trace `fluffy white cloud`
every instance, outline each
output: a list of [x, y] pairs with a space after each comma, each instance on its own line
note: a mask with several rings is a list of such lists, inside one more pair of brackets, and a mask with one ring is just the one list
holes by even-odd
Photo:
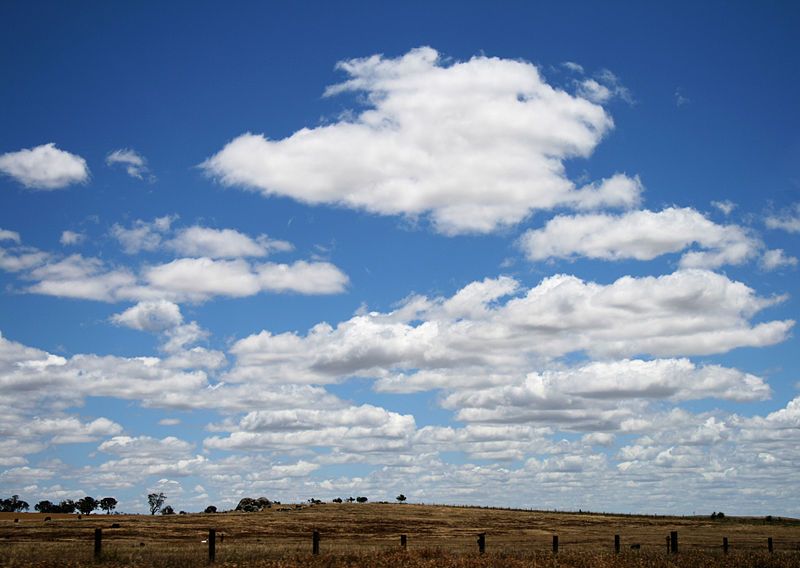
[[165, 216], [154, 219], [151, 223], [141, 220], [136, 220], [131, 228], [126, 228], [118, 224], [113, 225], [111, 229], [112, 236], [118, 240], [122, 246], [124, 252], [131, 254], [135, 254], [143, 250], [148, 251], [156, 250], [161, 244], [163, 234], [169, 230], [173, 221], [175, 220], [176, 216]]
[[164, 300], [141, 302], [121, 313], [113, 315], [111, 319], [114, 323], [142, 331], [160, 332], [180, 325], [183, 319], [178, 305]]
[[326, 90], [328, 96], [350, 91], [366, 91], [369, 108], [352, 118], [316, 128], [305, 128], [284, 139], [275, 141], [250, 133], [239, 136], [202, 164], [207, 173], [227, 185], [240, 185], [258, 190], [267, 195], [283, 195], [311, 204], [339, 204], [384, 215], [430, 216], [437, 230], [444, 233], [491, 232], [500, 226], [518, 223], [536, 209], [550, 209], [557, 206], [630, 206], [637, 203], [641, 189], [639, 181], [617, 176], [614, 189], [604, 184], [580, 190], [565, 176], [563, 160], [588, 156], [614, 124], [601, 106], [549, 86], [531, 63], [483, 56], [445, 66], [436, 51], [424, 46], [395, 59], [377, 56], [340, 62], [337, 67], [349, 74], [349, 80]]
[[292, 410], [249, 413], [233, 428], [233, 432], [226, 438], [218, 437], [207, 438], [203, 444], [210, 449], [274, 449], [321, 445], [348, 451], [371, 452], [392, 451], [408, 448], [415, 429], [414, 416], [403, 415], [368, 405], [335, 410]]
[[[518, 380], [508, 381], [501, 385], [477, 390], [467, 389], [456, 390], [442, 400], [443, 407], [457, 411], [458, 420], [469, 422], [536, 423], [543, 425], [558, 425], [580, 430], [620, 430], [625, 421], [642, 412], [642, 399], [683, 400], [713, 398], [743, 401], [763, 400], [769, 397], [770, 389], [761, 378], [736, 370], [713, 365], [698, 367], [686, 359], [666, 359], [653, 361], [631, 360], [592, 363], [572, 368], [530, 374]], [[451, 389], [459, 389], [457, 381], [453, 381]]]
[[794, 205], [779, 212], [766, 217], [765, 223], [768, 228], [774, 229], [778, 229], [793, 233], [800, 233], [800, 203], [795, 203]]
[[322, 294], [334, 294], [343, 292], [349, 283], [349, 278], [336, 266], [327, 262], [317, 262], [297, 261], [291, 264], [266, 263], [255, 267], [262, 289], [274, 292], [290, 292], [313, 295]]
[[74, 416], [60, 418], [35, 418], [26, 425], [27, 434], [34, 436], [42, 435], [52, 436], [51, 443], [58, 444], [91, 442], [106, 436], [118, 434], [122, 431], [122, 426], [106, 418], [99, 418], [87, 423], [83, 423]]
[[0, 229], [0, 242], [5, 241], [11, 241], [15, 243], [20, 244], [21, 240], [19, 233], [12, 231], [8, 230]]
[[573, 258], [579, 256], [609, 260], [629, 259], [650, 260], [663, 254], [681, 252], [694, 245], [703, 250], [686, 252], [681, 259], [680, 266], [713, 268], [726, 264], [739, 264], [754, 256], [762, 244], [741, 227], [734, 225], [718, 225], [691, 208], [668, 208], [658, 212], [645, 210], [629, 212], [622, 215], [607, 215], [603, 214], [554, 217], [541, 229], [527, 231], [520, 239], [520, 245], [530, 260], [541, 260], [549, 258]]
[[224, 229], [220, 230], [197, 226], [181, 229], [173, 239], [167, 243], [168, 247], [185, 256], [219, 258], [262, 257], [274, 252], [283, 252], [292, 250], [292, 245], [288, 242], [270, 239], [265, 235], [261, 235], [255, 239], [232, 229]]
[[148, 179], [152, 181], [154, 179], [147, 165], [147, 160], [141, 155], [135, 151], [130, 149], [120, 149], [110, 152], [106, 158], [106, 163], [109, 167], [118, 165], [123, 166], [129, 176], [139, 179]]
[[710, 271], [688, 270], [661, 277], [622, 278], [606, 286], [563, 275], [546, 278], [538, 286], [510, 297], [519, 287], [517, 282], [507, 277], [470, 284], [450, 298], [411, 297], [395, 311], [361, 313], [335, 327], [323, 322], [315, 326], [304, 336], [288, 332], [274, 335], [266, 330], [238, 341], [229, 350], [238, 359], [224, 379], [233, 382], [303, 383], [331, 383], [353, 376], [376, 377], [380, 390], [409, 391], [451, 387], [456, 384], [484, 386], [529, 372], [530, 365], [573, 353], [586, 352], [595, 357], [626, 357], [642, 354], [661, 356], [717, 354], [737, 347], [770, 345], [785, 339], [794, 321], [770, 321], [750, 325], [749, 318], [782, 298], [759, 298], [751, 288]]
[[83, 242], [86, 238], [84, 234], [68, 230], [64, 230], [60, 238], [60, 243], [65, 246], [77, 245]]
[[761, 259], [761, 265], [764, 270], [773, 270], [785, 266], [797, 266], [798, 262], [798, 258], [787, 255], [783, 249], [773, 249], [765, 251]]
[[29, 149], [25, 149], [0, 155], [0, 172], [12, 177], [25, 186], [29, 188], [49, 190], [62, 188], [72, 184], [86, 182], [89, 178], [89, 170], [85, 160], [79, 156], [57, 148], [53, 142]]
[[[12, 250], [0, 249], [0, 268], [13, 272], [20, 272], [23, 279], [34, 282], [25, 288], [26, 292], [69, 298], [79, 298], [106, 302], [133, 301], [168, 302], [205, 301], [215, 296], [244, 297], [264, 292], [310, 294], [335, 294], [344, 292], [350, 280], [339, 268], [328, 262], [297, 261], [290, 264], [251, 264], [244, 259], [182, 258], [165, 263], [143, 266], [138, 274], [126, 268], [109, 267], [101, 260], [76, 254], [56, 260], [37, 250], [17, 247]], [[160, 236], [149, 233], [150, 228], [138, 227], [148, 233], [124, 236], [130, 250], [159, 245], [148, 241], [151, 236], [160, 241]], [[131, 321], [132, 311], [123, 321]]]
[[737, 204], [729, 200], [725, 200], [721, 201], [712, 201], [711, 204], [725, 215], [730, 215], [737, 206]]
[[113, 301], [117, 298], [119, 291], [131, 288], [136, 284], [136, 277], [126, 269], [107, 270], [102, 261], [95, 258], [87, 258], [76, 254], [57, 261], [44, 263], [31, 271], [24, 277], [38, 281], [26, 289], [28, 292], [61, 297], [88, 299], [100, 301]]
[[256, 294], [260, 288], [257, 276], [252, 272], [249, 264], [242, 260], [215, 260], [208, 258], [185, 258], [152, 267], [145, 271], [145, 279], [156, 288], [177, 292], [186, 296], [199, 298], [212, 295], [223, 295], [233, 297], [242, 297]]
[[251, 296], [263, 290], [278, 292], [293, 292], [305, 294], [327, 294], [343, 292], [349, 280], [337, 267], [329, 263], [298, 261], [292, 264], [267, 264], [252, 266], [244, 260], [216, 260], [208, 258], [185, 258], [148, 268], [143, 276], [152, 287], [178, 297], [200, 300], [216, 295], [235, 297]]

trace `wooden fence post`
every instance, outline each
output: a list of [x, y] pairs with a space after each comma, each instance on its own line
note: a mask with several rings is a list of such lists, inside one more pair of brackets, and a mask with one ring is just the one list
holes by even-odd
[[723, 537], [723, 552], [724, 554], [728, 554], [729, 545], [728, 538], [729, 537]]
[[94, 532], [94, 556], [97, 560], [100, 558], [102, 551], [102, 528], [96, 528]]
[[216, 541], [216, 529], [209, 529], [208, 540], [208, 551], [209, 563], [215, 563]]
[[320, 534], [318, 530], [314, 530], [312, 534], [312, 554], [317, 555], [319, 554], [319, 550]]
[[405, 550], [407, 547], [407, 535], [403, 534], [401, 535], [400, 536], [400, 544], [401, 548]]
[[558, 535], [553, 535], [552, 540], [552, 549], [554, 554], [558, 554], [558, 548], [559, 544]]
[[615, 553], [618, 554], [620, 553], [620, 535], [615, 535], [614, 540], [614, 545]]
[[671, 549], [671, 553], [676, 554], [678, 553], [678, 532], [676, 531], [671, 531], [670, 536], [670, 540], [671, 544], [670, 549]]
[[480, 533], [478, 536], [477, 542], [480, 555], [485, 553], [485, 533]]
[[771, 554], [773, 551], [773, 539], [772, 537], [768, 537], [768, 550]]
[[667, 535], [666, 538], [666, 548], [667, 554], [669, 554], [671, 549], [671, 540], [669, 535]]

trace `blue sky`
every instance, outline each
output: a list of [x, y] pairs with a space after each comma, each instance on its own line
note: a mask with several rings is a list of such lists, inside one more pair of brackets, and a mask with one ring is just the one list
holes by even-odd
[[0, 20], [0, 391], [8, 409], [0, 421], [0, 491], [28, 500], [116, 496], [123, 511], [145, 511], [147, 492], [162, 489], [177, 511], [232, 507], [242, 496], [264, 496], [285, 501], [355, 495], [391, 500], [401, 492], [414, 501], [639, 512], [789, 514], [797, 508], [800, 408], [795, 331], [800, 222], [799, 10], [791, 4], [673, 3], [669, 5], [557, 3], [244, 3], [232, 8], [209, 2], [127, 5], [6, 2]]

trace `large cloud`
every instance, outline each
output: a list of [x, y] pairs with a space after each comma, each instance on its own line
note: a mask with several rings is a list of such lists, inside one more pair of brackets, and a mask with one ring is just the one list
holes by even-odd
[[275, 335], [267, 331], [244, 338], [232, 346], [231, 353], [237, 356], [237, 365], [226, 375], [227, 380], [240, 381], [316, 383], [337, 382], [351, 376], [371, 376], [389, 382], [419, 381], [413, 389], [441, 387], [454, 380], [490, 384], [494, 375], [522, 371], [535, 363], [583, 351], [595, 357], [680, 356], [722, 353], [738, 347], [771, 345], [785, 339], [794, 321], [748, 322], [754, 315], [782, 298], [759, 298], [753, 290], [722, 275], [702, 270], [685, 270], [661, 277], [623, 278], [607, 285], [583, 281], [573, 276], [556, 275], [521, 294], [513, 295], [519, 283], [507, 277], [472, 283], [449, 298], [412, 297], [392, 313], [362, 313], [334, 327], [324, 322], [314, 326], [305, 336], [288, 332]]
[[29, 149], [25, 149], [0, 155], [0, 172], [10, 176], [28, 188], [49, 190], [62, 188], [72, 184], [86, 182], [89, 178], [89, 170], [85, 160], [79, 156], [57, 148], [53, 142]]
[[363, 91], [367, 94], [368, 108], [353, 118], [314, 128], [303, 128], [287, 138], [275, 141], [250, 133], [239, 136], [202, 164], [205, 171], [227, 185], [241, 185], [269, 195], [288, 196], [307, 203], [339, 204], [380, 214], [416, 216], [429, 213], [436, 228], [443, 233], [490, 232], [502, 225], [518, 223], [534, 210], [566, 205], [575, 207], [630, 206], [638, 202], [641, 186], [637, 179], [620, 175], [579, 190], [566, 176], [563, 163], [565, 159], [588, 156], [614, 124], [601, 106], [549, 86], [531, 63], [483, 56], [445, 66], [436, 51], [424, 46], [395, 59], [378, 56], [341, 62], [338, 67], [349, 75], [349, 80], [326, 90], [326, 95]]

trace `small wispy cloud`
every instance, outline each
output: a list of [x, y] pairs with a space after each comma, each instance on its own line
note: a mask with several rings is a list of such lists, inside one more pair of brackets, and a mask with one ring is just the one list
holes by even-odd
[[156, 179], [149, 169], [146, 158], [132, 149], [118, 149], [110, 153], [106, 158], [106, 163], [109, 167], [120, 166], [124, 167], [127, 174], [138, 179], [152, 182]]
[[712, 201], [711, 204], [725, 215], [730, 215], [737, 206], [737, 204], [729, 200], [725, 200], [721, 201]]
[[[579, 96], [598, 104], [604, 104], [615, 98], [621, 99], [630, 105], [635, 104], [635, 100], [630, 90], [622, 84], [620, 80], [614, 73], [607, 69], [603, 69], [590, 78], [574, 81], [577, 86], [576, 93]], [[567, 65], [565, 62], [564, 66], [576, 72], [583, 74], [583, 68], [576, 64]]]
[[570, 71], [577, 73], [582, 74], [584, 73], [584, 69], [582, 65], [571, 61], [566, 61], [561, 64], [562, 66]]
[[60, 243], [65, 246], [76, 245], [80, 244], [86, 239], [84, 234], [68, 230], [64, 230], [60, 238]]
[[674, 94], [674, 98], [676, 106], [679, 107], [689, 104], [691, 101], [683, 92], [682, 88], [677, 87]]

